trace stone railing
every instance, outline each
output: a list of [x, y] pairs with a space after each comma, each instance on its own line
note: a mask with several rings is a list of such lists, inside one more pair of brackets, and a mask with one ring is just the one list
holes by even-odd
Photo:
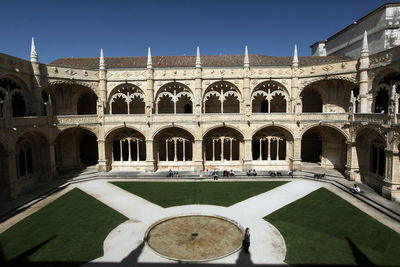
[[147, 121], [145, 114], [105, 114], [105, 123], [111, 124], [115, 124], [134, 123], [146, 123]]
[[55, 122], [59, 125], [78, 125], [93, 124], [98, 124], [97, 115], [59, 115], [55, 117]]
[[35, 127], [45, 125], [49, 124], [48, 123], [48, 118], [45, 116], [36, 116], [34, 117], [13, 117], [12, 120], [12, 125], [16, 127], [28, 127], [32, 126]]
[[288, 121], [286, 122], [294, 121], [294, 117], [295, 118], [293, 113], [253, 113], [251, 116], [251, 120], [255, 122], [260, 121]]
[[301, 113], [303, 114], [299, 114], [302, 121], [320, 121], [325, 122], [330, 121], [328, 122], [335, 121], [348, 121], [349, 119], [348, 113]]
[[354, 120], [358, 122], [362, 122], [380, 124], [386, 122], [388, 118], [388, 114], [374, 113], [358, 113], [354, 114]]

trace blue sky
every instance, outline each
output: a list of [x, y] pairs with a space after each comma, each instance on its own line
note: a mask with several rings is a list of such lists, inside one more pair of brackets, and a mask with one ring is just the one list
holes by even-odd
[[193, 55], [198, 44], [202, 54], [244, 54], [244, 46], [248, 45], [250, 54], [263, 54], [273, 56], [291, 56], [294, 44], [298, 45], [300, 56], [310, 55], [309, 45], [319, 40], [325, 39], [388, 1], [372, 0], [299, 1], [291, 0], [249, 0], [245, 1], [227, 0], [150, 0], [146, 1], [110, 0], [43, 0], [21, 1], [6, 0], [2, 2], [0, 52], [27, 59], [29, 55], [31, 36], [35, 37], [41, 63], [46, 63], [61, 57], [98, 57], [100, 48], [104, 48], [106, 57], [143, 56], [147, 55], [147, 47], [151, 46], [153, 55]]

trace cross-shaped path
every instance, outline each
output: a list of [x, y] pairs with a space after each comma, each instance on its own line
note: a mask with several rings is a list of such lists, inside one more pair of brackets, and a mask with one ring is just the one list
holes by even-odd
[[[79, 184], [77, 187], [130, 219], [131, 220], [120, 225], [109, 234], [104, 243], [104, 256], [95, 260], [94, 262], [123, 262], [123, 259], [141, 243], [147, 229], [150, 225], [163, 218], [193, 213], [200, 214], [213, 214], [223, 216], [234, 220], [245, 227], [250, 227], [252, 233], [251, 242], [251, 259], [254, 264], [284, 264], [286, 248], [283, 238], [277, 229], [261, 218], [295, 201], [320, 188], [322, 184], [311, 181], [301, 180], [292, 181], [273, 189], [227, 207], [208, 205], [189, 205], [167, 208], [163, 208], [124, 190], [104, 180], [96, 180]], [[171, 262], [155, 254], [146, 245], [138, 258], [139, 262]], [[239, 251], [231, 255], [212, 262], [217, 263], [234, 264], [238, 258]], [[141, 222], [132, 224], [132, 220]], [[121, 247], [122, 243], [126, 247]], [[136, 243], [131, 241], [135, 239]]]

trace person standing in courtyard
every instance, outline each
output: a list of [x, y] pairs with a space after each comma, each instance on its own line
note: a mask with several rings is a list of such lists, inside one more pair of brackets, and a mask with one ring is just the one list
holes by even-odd
[[243, 241], [243, 246], [244, 252], [248, 254], [249, 253], [250, 241], [250, 235], [249, 228], [246, 228], [245, 231]]

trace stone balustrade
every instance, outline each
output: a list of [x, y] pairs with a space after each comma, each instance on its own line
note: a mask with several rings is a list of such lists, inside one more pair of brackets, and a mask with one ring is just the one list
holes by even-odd
[[16, 117], [12, 118], [12, 125], [15, 127], [27, 127], [31, 126], [36, 127], [46, 125], [48, 124], [48, 118], [44, 116], [36, 116], [32, 117]]
[[59, 125], [63, 126], [64, 125], [78, 125], [93, 124], [97, 124], [98, 122], [98, 120], [97, 115], [60, 115], [56, 116], [55, 122]]

